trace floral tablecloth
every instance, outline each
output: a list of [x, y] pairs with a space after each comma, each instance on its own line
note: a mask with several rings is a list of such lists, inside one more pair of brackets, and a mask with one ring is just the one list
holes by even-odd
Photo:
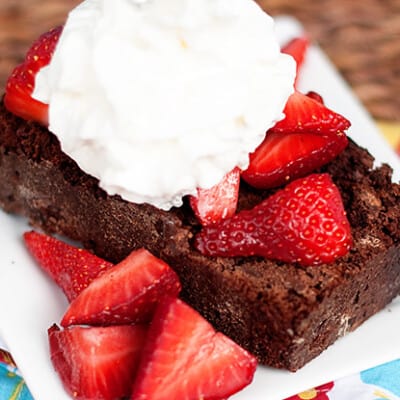
[[[330, 382], [315, 388], [311, 388], [303, 392], [290, 397], [285, 400], [400, 400], [400, 359], [398, 359], [362, 372]], [[17, 367], [14, 363], [10, 354], [5, 351], [0, 349], [0, 400], [33, 400], [33, 399]], [[400, 156], [400, 124], [384, 123], [378, 123], [378, 124], [386, 138], [392, 145]]]
[[[316, 388], [312, 388], [289, 398], [286, 400], [309, 400], [313, 399], [318, 400], [400, 400], [400, 360], [396, 360], [377, 367], [320, 386]], [[0, 400], [33, 400], [33, 399], [23, 379], [8, 353], [4, 351], [0, 350]]]
[[0, 350], [0, 400], [31, 400], [33, 399], [26, 385], [17, 368], [14, 364], [9, 354], [2, 350]]

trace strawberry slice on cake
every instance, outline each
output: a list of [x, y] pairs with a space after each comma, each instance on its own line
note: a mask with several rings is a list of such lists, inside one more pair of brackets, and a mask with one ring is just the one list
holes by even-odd
[[40, 36], [33, 44], [27, 53], [24, 62], [16, 67], [7, 81], [4, 102], [7, 109], [16, 115], [27, 120], [34, 120], [45, 126], [48, 126], [48, 105], [41, 102], [33, 98], [32, 95], [34, 88], [36, 75], [41, 68], [49, 64], [61, 34], [64, 27], [60, 26], [49, 31]]
[[343, 205], [340, 193], [328, 174], [314, 174], [295, 180], [251, 209], [242, 211], [232, 217], [211, 226], [203, 228], [196, 238], [195, 245], [199, 251], [208, 256], [249, 256], [256, 255], [287, 262], [305, 265], [317, 265], [323, 263], [330, 263], [348, 252], [352, 244], [351, 229]]
[[346, 148], [348, 141], [345, 131], [349, 128], [350, 122], [342, 116], [331, 110], [314, 98], [296, 91], [289, 98], [284, 110], [285, 118], [269, 129], [264, 140], [260, 145], [250, 156], [250, 163], [248, 167], [242, 174], [242, 178], [253, 187], [264, 189], [279, 186], [299, 177], [304, 176], [331, 161]]
[[232, 171], [225, 175], [219, 183], [208, 189], [197, 189], [197, 195], [193, 196], [190, 196], [190, 204], [196, 216], [203, 226], [209, 225], [231, 216], [236, 212], [240, 183], [240, 169], [236, 167]]

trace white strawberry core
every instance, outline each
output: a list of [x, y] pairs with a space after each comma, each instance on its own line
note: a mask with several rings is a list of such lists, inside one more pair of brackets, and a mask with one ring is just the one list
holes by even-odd
[[283, 117], [282, 110], [293, 89], [295, 67], [292, 58], [280, 53], [274, 30], [273, 20], [252, 0], [164, 0], [132, 1], [86, 0], [71, 12], [51, 63], [38, 73], [34, 96], [49, 105], [49, 129], [57, 135], [64, 151], [74, 159], [84, 171], [98, 178], [101, 186], [110, 194], [118, 194], [127, 200], [139, 203], [147, 202], [164, 209], [181, 205], [183, 195], [196, 193], [196, 188], [210, 188], [236, 166], [246, 168], [249, 155], [263, 140], [266, 130]]

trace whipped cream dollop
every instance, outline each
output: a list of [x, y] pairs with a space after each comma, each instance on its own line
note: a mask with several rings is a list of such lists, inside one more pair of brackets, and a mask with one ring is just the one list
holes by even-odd
[[149, 203], [163, 209], [181, 205], [183, 196], [196, 193], [196, 187], [207, 188], [219, 182], [225, 174], [237, 166], [244, 168], [248, 165], [249, 155], [263, 140], [266, 130], [283, 117], [282, 110], [293, 88], [295, 66], [292, 58], [281, 53], [275, 36], [273, 20], [252, 0], [86, 0], [70, 13], [51, 63], [38, 73], [33, 97], [49, 105], [49, 128], [59, 139], [63, 150], [87, 173], [99, 179], [99, 185], [110, 194], [118, 194], [124, 199], [138, 203]]

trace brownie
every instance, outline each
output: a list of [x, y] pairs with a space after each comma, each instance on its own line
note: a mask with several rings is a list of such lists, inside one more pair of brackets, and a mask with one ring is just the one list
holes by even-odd
[[[351, 141], [346, 150], [322, 170], [330, 174], [340, 190], [352, 229], [354, 244], [349, 253], [332, 264], [308, 267], [273, 261], [258, 257], [213, 258], [204, 256], [192, 247], [193, 236], [201, 228], [187, 204], [167, 212], [146, 204], [139, 205], [125, 201], [118, 196], [109, 196], [99, 187], [96, 179], [82, 172], [75, 162], [62, 152], [57, 138], [45, 128], [12, 115], [0, 104], [0, 205], [5, 211], [26, 216], [32, 225], [49, 233], [61, 234], [78, 241], [98, 255], [116, 263], [134, 249], [144, 247], [170, 264], [180, 276], [183, 286], [182, 297], [220, 330], [257, 356], [260, 362], [275, 367], [295, 371], [319, 354], [337, 339], [355, 328], [386, 305], [400, 293], [400, 186], [391, 182], [391, 169], [387, 164], [373, 170], [373, 156]], [[243, 184], [240, 191], [239, 209], [251, 207], [270, 193], [253, 189]]]

